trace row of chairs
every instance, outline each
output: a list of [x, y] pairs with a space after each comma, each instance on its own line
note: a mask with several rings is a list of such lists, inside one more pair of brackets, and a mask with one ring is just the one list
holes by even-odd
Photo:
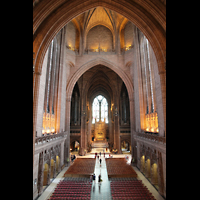
[[64, 181], [68, 181], [68, 182], [72, 181], [79, 182], [83, 181], [87, 181], [89, 179], [86, 177], [66, 177], [65, 176]]
[[78, 184], [79, 183], [73, 184], [60, 184], [58, 185], [60, 189], [62, 186], [63, 188], [67, 187], [68, 188], [74, 188], [82, 186], [80, 187], [84, 188], [91, 187], [91, 183], [89, 182], [85, 183], [87, 184], [80, 184], [82, 183]]
[[139, 197], [127, 197], [129, 198], [125, 197], [114, 197], [111, 199], [116, 200], [153, 200], [149, 198]]
[[77, 190], [77, 187], [81, 190], [79, 191], [83, 190], [87, 190], [89, 188], [87, 187], [83, 187], [79, 188], [78, 186], [74, 187], [69, 187], [65, 186], [67, 187], [60, 186], [59, 189], [65, 190], [68, 189], [73, 190]]
[[59, 182], [53, 193], [49, 199], [50, 200], [85, 200], [89, 200], [90, 199], [91, 191], [91, 183], [90, 183], [87, 181], [79, 181], [81, 182], [73, 181], [68, 181], [64, 180]]
[[67, 183], [69, 184], [63, 183], [65, 184], [60, 184], [60, 186], [75, 186], [79, 185], [86, 186], [91, 183], [88, 182], [86, 183], [69, 183], [71, 184]]
[[54, 197], [90, 197], [90, 194], [85, 194], [76, 193], [72, 194], [54, 194]]
[[90, 197], [52, 197], [51, 200], [90, 200]]
[[87, 175], [93, 173], [94, 171], [95, 164], [96, 160], [93, 158], [77, 158], [74, 163], [74, 164], [70, 166], [66, 172], [65, 171], [64, 177], [68, 175], [69, 174], [77, 174], [81, 173], [83, 176], [83, 174]]
[[107, 159], [106, 161], [107, 171], [109, 176], [113, 175], [117, 176], [115, 175], [128, 175], [128, 174], [132, 176], [133, 177], [137, 177], [137, 174], [131, 166], [126, 164], [126, 162], [125, 158], [117, 158], [113, 159]]
[[113, 200], [130, 199], [139, 200], [155, 200], [155, 199], [146, 186], [144, 186], [141, 180], [133, 180], [129, 181], [112, 181], [110, 185], [111, 189], [111, 193], [113, 198]]
[[92, 191], [90, 190], [86, 190], [82, 191], [78, 190], [77, 192], [77, 190], [73, 190], [72, 192], [72, 190], [68, 191], [64, 190], [56, 190], [55, 189], [54, 194], [76, 194], [74, 193], [81, 194], [88, 194]]

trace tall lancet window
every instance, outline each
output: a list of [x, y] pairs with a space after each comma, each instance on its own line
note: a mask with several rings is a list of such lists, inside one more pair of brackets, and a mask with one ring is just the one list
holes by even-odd
[[98, 96], [94, 98], [92, 105], [92, 122], [94, 125], [95, 121], [95, 117], [96, 119], [96, 121], [99, 122], [101, 120], [103, 122], [105, 118], [105, 123], [108, 123], [108, 104], [106, 98], [101, 95], [98, 95]]

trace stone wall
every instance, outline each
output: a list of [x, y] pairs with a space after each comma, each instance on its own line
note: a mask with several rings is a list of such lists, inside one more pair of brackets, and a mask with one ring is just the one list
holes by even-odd
[[88, 32], [87, 39], [87, 43], [86, 48], [89, 49], [98, 49], [99, 47], [104, 50], [104, 48], [106, 52], [108, 48], [109, 50], [113, 48], [113, 38], [112, 34], [110, 30], [104, 26], [100, 25], [94, 27]]

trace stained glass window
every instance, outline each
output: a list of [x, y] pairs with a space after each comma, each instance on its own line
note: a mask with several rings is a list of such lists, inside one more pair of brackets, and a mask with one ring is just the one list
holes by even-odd
[[92, 122], [94, 125], [95, 121], [95, 117], [97, 122], [100, 120], [100, 110], [101, 112], [101, 121], [104, 121], [104, 117], [105, 118], [105, 122], [108, 123], [108, 104], [106, 98], [101, 95], [99, 95], [95, 98], [94, 98], [92, 106]]
[[99, 102], [97, 98], [95, 98], [92, 105], [92, 123], [95, 123], [95, 117], [97, 122], [98, 120], [99, 122]]

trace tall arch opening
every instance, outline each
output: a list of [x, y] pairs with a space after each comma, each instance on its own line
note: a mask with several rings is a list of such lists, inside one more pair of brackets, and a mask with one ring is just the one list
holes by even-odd
[[[126, 138], [131, 142], [130, 119], [128, 117], [129, 123], [125, 123], [125, 125], [119, 122], [119, 119], [123, 118], [124, 114], [120, 109], [121, 105], [121, 93], [118, 89], [123, 92], [125, 86], [123, 81], [116, 72], [109, 68], [103, 65], [97, 65], [90, 68], [82, 74], [76, 83], [73, 90], [72, 98], [77, 89], [74, 88], [79, 88], [80, 96], [80, 102], [76, 103], [76, 105], [76, 106], [80, 105], [80, 113], [79, 117], [80, 125], [72, 125], [73, 118], [71, 113], [70, 119], [71, 123], [70, 132], [70, 136], [71, 140], [78, 139], [80, 138], [80, 147], [79, 154], [83, 155], [85, 151], [92, 151], [92, 148], [100, 147], [103, 153], [103, 148], [107, 148], [111, 153], [114, 148], [119, 152], [121, 152], [121, 148], [120, 135], [123, 134], [124, 126], [126, 126]], [[128, 114], [130, 112], [130, 108], [129, 105], [126, 109]], [[72, 106], [73, 110], [78, 109], [74, 107], [75, 103], [72, 99], [74, 103]], [[128, 150], [132, 149], [129, 146]], [[127, 90], [126, 91], [126, 95], [128, 95]], [[129, 100], [128, 96], [127, 98], [128, 102]]]

